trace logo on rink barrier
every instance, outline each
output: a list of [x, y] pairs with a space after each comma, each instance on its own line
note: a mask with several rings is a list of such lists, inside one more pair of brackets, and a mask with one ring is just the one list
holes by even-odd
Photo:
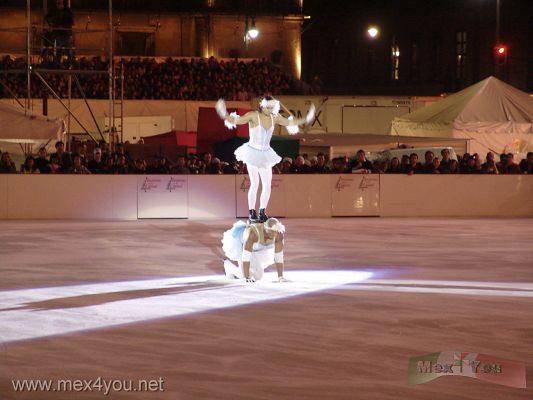
[[376, 187], [378, 180], [376, 177], [371, 177], [363, 176], [363, 177], [359, 185], [359, 190], [360, 188], [363, 192], [366, 189], [368, 189]]
[[162, 180], [161, 178], [152, 178], [146, 177], [141, 187], [141, 190], [145, 192], [153, 191], [157, 189], [158, 189]]
[[340, 176], [337, 181], [335, 188], [337, 191], [341, 191], [345, 189], [351, 187], [354, 180], [354, 178], [347, 178]]
[[426, 383], [443, 376], [463, 376], [486, 381], [502, 385], [520, 388], [526, 388], [526, 376], [525, 363], [495, 357], [478, 353], [474, 353], [451, 351], [445, 351], [410, 358], [409, 363], [408, 376], [410, 385]]
[[170, 191], [168, 192], [176, 191], [176, 190], [184, 188], [186, 180], [185, 179], [181, 179], [170, 177], [170, 179], [167, 185], [166, 190]]

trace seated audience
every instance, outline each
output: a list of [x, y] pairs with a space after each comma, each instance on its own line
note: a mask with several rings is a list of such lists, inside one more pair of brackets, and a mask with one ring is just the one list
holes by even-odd
[[82, 158], [77, 154], [75, 154], [72, 159], [73, 163], [71, 167], [68, 169], [68, 173], [73, 174], [91, 174], [91, 173], [88, 168], [83, 165], [82, 162]]
[[20, 172], [23, 174], [39, 174], [40, 172], [38, 168], [37, 168], [35, 164], [35, 159], [31, 156], [27, 156], [25, 160], [24, 164], [22, 164]]
[[3, 152], [0, 158], [0, 173], [15, 173], [17, 172], [15, 163], [13, 161], [9, 152]]
[[526, 158], [526, 159], [521, 160], [520, 164], [519, 165], [521, 173], [526, 174], [533, 174], [533, 152], [528, 152]]
[[35, 158], [35, 165], [38, 170], [42, 173], [47, 174], [45, 173], [50, 173], [50, 162], [47, 158], [47, 152], [45, 147], [40, 147], [37, 158]]
[[326, 159], [324, 153], [320, 152], [319, 152], [316, 157], [317, 158], [316, 163], [315, 165], [311, 167], [311, 172], [316, 173], [330, 173], [331, 169], [326, 165]]
[[401, 166], [400, 161], [397, 157], [393, 157], [390, 162], [390, 165], [387, 170], [386, 173], [391, 174], [398, 174], [403, 173]]
[[371, 162], [366, 159], [366, 154], [364, 150], [361, 149], [357, 151], [355, 160], [353, 162], [350, 166], [352, 174], [353, 173], [371, 173], [373, 168]]
[[304, 158], [301, 154], [295, 158], [294, 162], [291, 166], [290, 169], [290, 173], [295, 174], [309, 173], [311, 172], [311, 168], [307, 165], [306, 166]]

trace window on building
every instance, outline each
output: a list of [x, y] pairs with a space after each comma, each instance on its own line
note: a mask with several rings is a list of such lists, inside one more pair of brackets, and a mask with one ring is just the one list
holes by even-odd
[[465, 74], [466, 57], [467, 45], [467, 33], [463, 31], [456, 33], [456, 79], [463, 79]]

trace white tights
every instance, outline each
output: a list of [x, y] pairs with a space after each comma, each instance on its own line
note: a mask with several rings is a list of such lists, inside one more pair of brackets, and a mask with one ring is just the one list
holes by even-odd
[[272, 170], [270, 167], [266, 168], [259, 168], [251, 165], [247, 165], [247, 168], [250, 180], [250, 188], [248, 194], [248, 201], [249, 209], [255, 209], [255, 206], [257, 197], [257, 193], [259, 186], [259, 181], [263, 182], [262, 183], [262, 189], [260, 199], [260, 209], [266, 209], [268, 204], [271, 193], [272, 174]]

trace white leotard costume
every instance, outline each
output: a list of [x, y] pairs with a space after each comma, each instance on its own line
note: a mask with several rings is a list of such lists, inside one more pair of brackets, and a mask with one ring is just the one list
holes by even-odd
[[253, 166], [259, 168], [270, 168], [281, 161], [281, 157], [270, 147], [270, 143], [274, 128], [273, 116], [271, 114], [271, 128], [265, 129], [261, 124], [259, 114], [257, 111], [258, 124], [254, 127], [249, 126], [249, 141], [236, 149], [234, 153], [238, 161], [242, 161], [249, 166]]

